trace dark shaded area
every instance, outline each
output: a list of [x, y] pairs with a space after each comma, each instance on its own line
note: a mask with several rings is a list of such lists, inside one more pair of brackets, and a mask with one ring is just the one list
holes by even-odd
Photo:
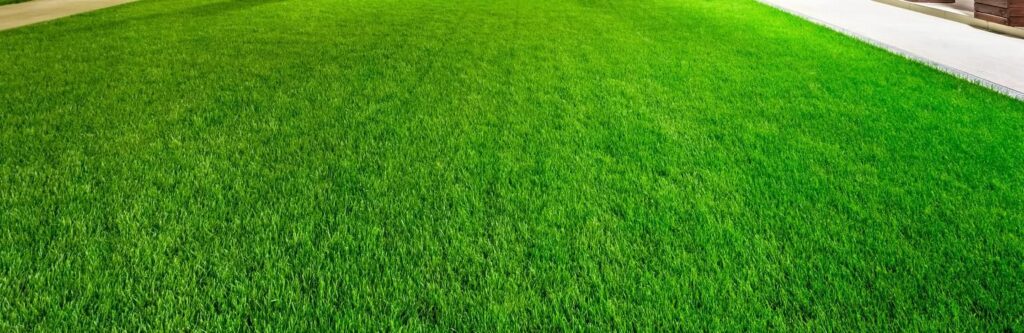
[[285, 1], [286, 0], [233, 0], [205, 4], [180, 10], [155, 13], [134, 17], [129, 17], [94, 25], [87, 25], [72, 29], [68, 29], [74, 32], [89, 32], [114, 28], [122, 28], [128, 25], [140, 24], [153, 21], [166, 19], [177, 20], [193, 20], [199, 18], [204, 18], [217, 16], [251, 9], [263, 5]]
[[272, 3], [281, 2], [285, 0], [234, 0], [221, 2], [211, 3], [191, 8], [187, 10], [179, 12], [170, 12], [158, 14], [158, 17], [169, 16], [214, 16], [248, 9]]

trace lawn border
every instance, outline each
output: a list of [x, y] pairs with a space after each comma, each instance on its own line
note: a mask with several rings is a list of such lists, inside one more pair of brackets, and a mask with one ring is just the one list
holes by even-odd
[[[795, 10], [788, 9], [762, 0], [756, 0], [760, 3], [780, 11], [803, 19], [820, 26], [825, 27], [845, 35], [849, 36], [913, 61], [918, 62], [943, 72], [979, 85], [1002, 94], [1024, 102], [1024, 92], [1011, 88], [955, 68], [938, 63], [895, 46], [884, 43], [874, 39], [812, 17]], [[885, 0], [874, 0], [881, 2]]]

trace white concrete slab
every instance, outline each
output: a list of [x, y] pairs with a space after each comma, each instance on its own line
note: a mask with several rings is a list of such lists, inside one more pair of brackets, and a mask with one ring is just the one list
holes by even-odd
[[767, 4], [827, 26], [844, 33], [925, 63], [1017, 98], [1024, 100], [1024, 40], [975, 28], [965, 24], [927, 15], [869, 0], [759, 0]]
[[46, 21], [95, 10], [134, 1], [136, 0], [35, 0], [26, 2], [0, 6], [0, 31]]

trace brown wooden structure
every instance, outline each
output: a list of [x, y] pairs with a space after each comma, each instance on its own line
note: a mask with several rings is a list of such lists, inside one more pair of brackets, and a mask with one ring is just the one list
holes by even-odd
[[983, 20], [1016, 27], [1024, 26], [1024, 0], [975, 0], [975, 17]]

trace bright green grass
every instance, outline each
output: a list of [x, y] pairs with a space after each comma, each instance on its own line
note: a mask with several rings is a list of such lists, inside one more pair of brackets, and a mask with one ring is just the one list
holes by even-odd
[[473, 331], [555, 329], [863, 330], [993, 331], [1024, 330], [1024, 104], [749, 1], [385, 0], [147, 1], [0, 34], [0, 331], [160, 330], [179, 331], [390, 329]]

